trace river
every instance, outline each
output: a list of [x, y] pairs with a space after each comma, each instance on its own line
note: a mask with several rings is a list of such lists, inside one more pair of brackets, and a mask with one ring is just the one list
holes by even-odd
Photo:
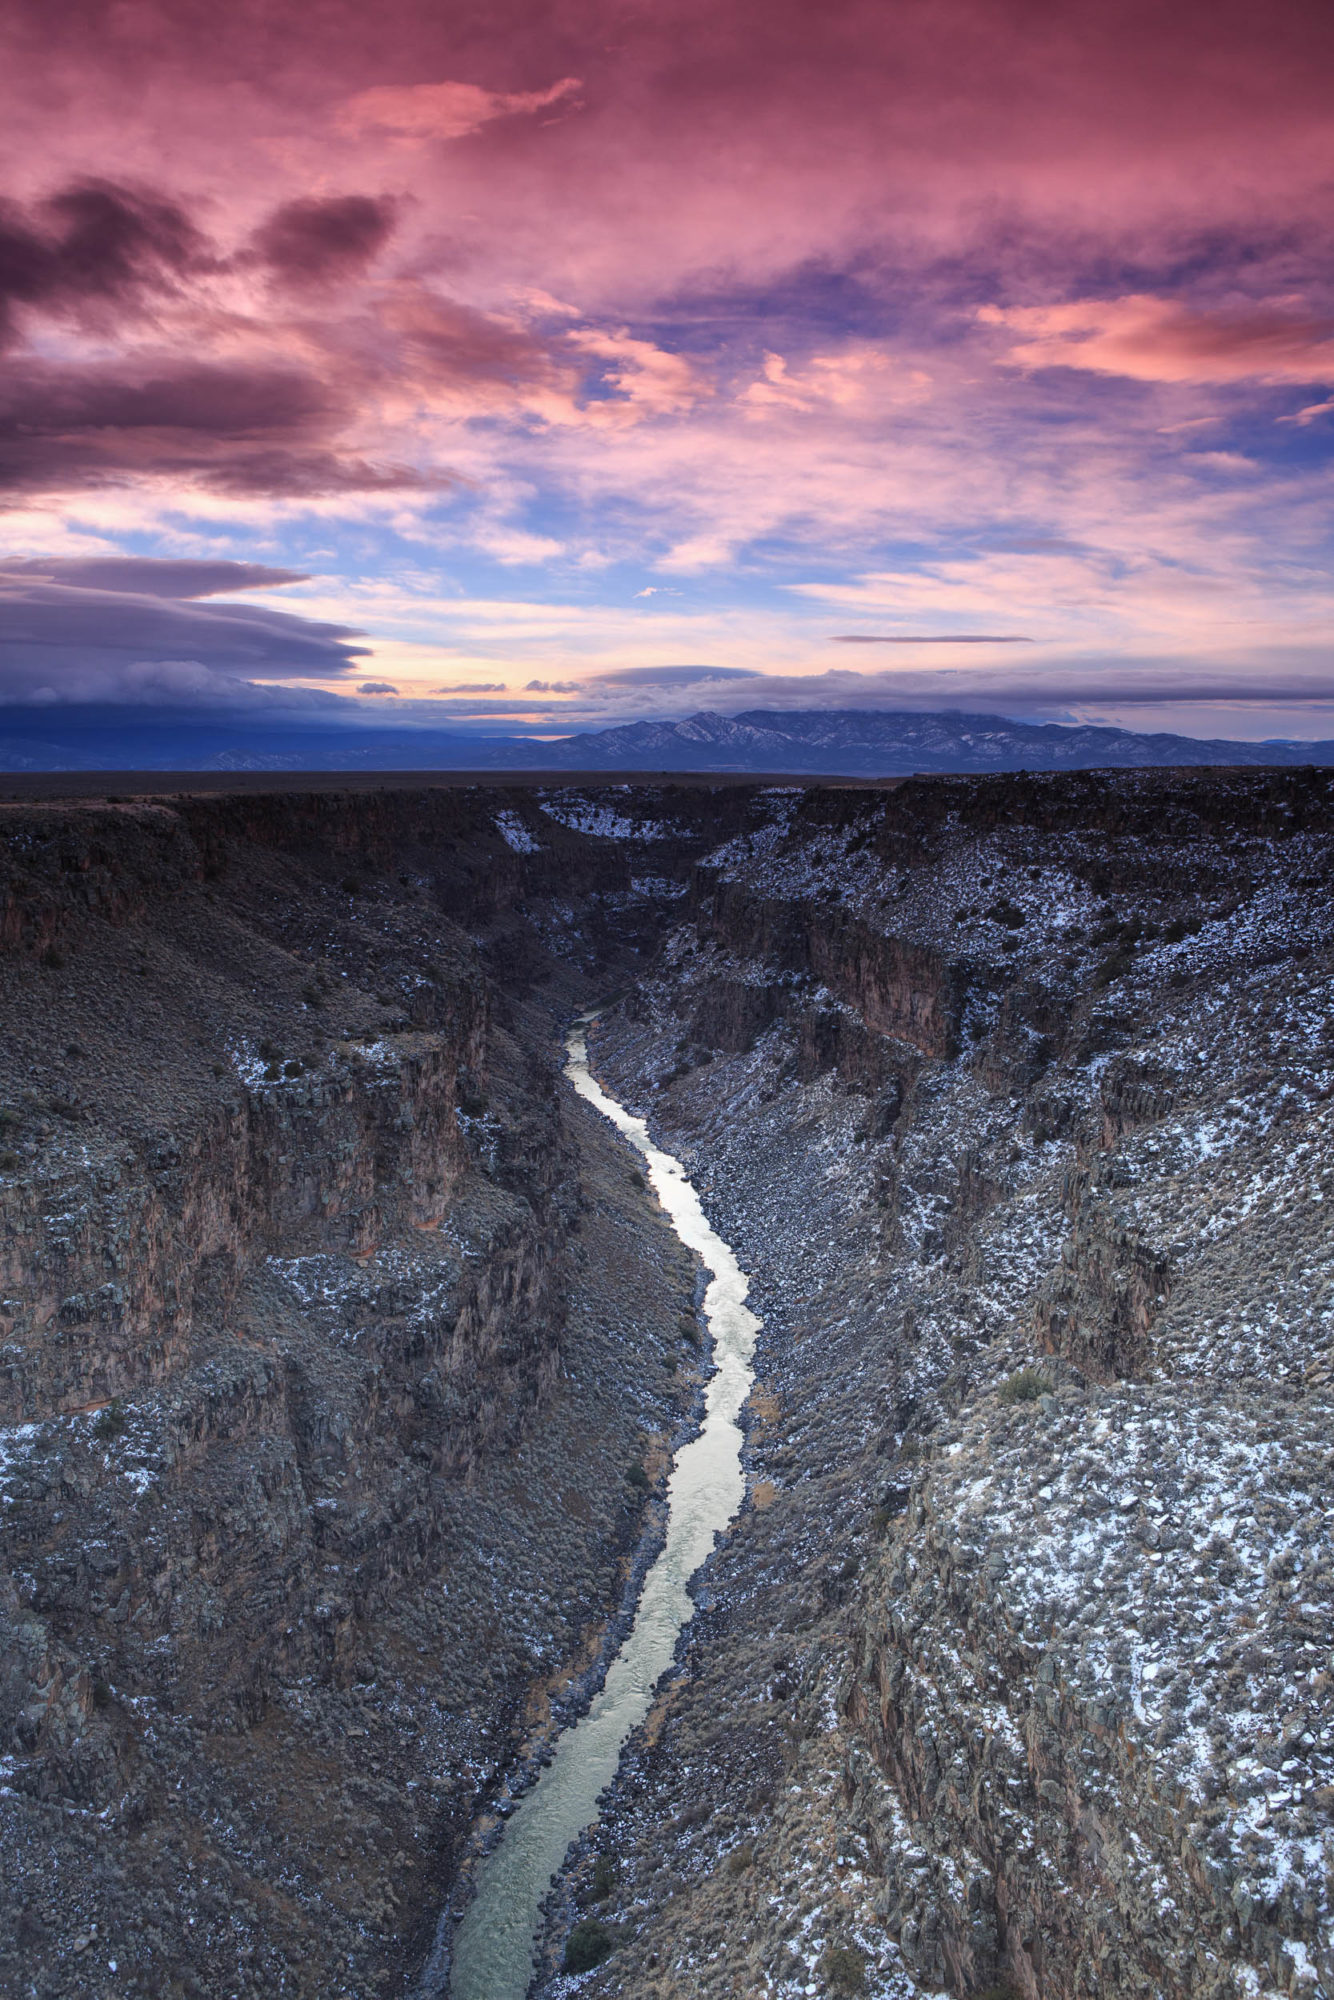
[[741, 1505], [744, 1489], [738, 1415], [751, 1387], [753, 1350], [761, 1321], [745, 1305], [749, 1282], [728, 1245], [713, 1230], [679, 1161], [652, 1145], [645, 1122], [633, 1116], [603, 1090], [589, 1071], [586, 1022], [579, 1022], [568, 1035], [566, 1074], [576, 1091], [613, 1123], [646, 1162], [648, 1179], [683, 1242], [698, 1254], [711, 1275], [703, 1304], [714, 1363], [701, 1432], [677, 1452], [668, 1486], [668, 1520], [664, 1546], [646, 1576], [632, 1627], [611, 1663], [603, 1686], [587, 1714], [559, 1736], [552, 1761], [509, 1818], [499, 1844], [480, 1862], [475, 1893], [454, 1936], [448, 2000], [524, 2000], [532, 1975], [540, 1906], [571, 1844], [595, 1819], [597, 1798], [614, 1775], [623, 1744], [648, 1711], [657, 1681], [672, 1661], [678, 1636], [694, 1612], [687, 1585]]

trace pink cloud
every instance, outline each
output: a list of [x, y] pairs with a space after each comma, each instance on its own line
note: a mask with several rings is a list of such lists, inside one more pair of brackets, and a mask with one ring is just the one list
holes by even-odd
[[537, 113], [572, 97], [580, 89], [579, 79], [566, 76], [543, 91], [511, 92], [489, 90], [467, 82], [446, 81], [430, 84], [380, 85], [361, 91], [342, 106], [335, 121], [336, 130], [353, 138], [380, 131], [417, 143], [432, 139], [448, 141], [468, 136], [497, 119]]
[[632, 337], [627, 331], [607, 332], [582, 328], [568, 333], [569, 343], [581, 353], [606, 363], [605, 382], [623, 401], [587, 402], [582, 406], [585, 419], [596, 424], [623, 424], [649, 417], [674, 416], [688, 411], [713, 392], [694, 367], [679, 355], [662, 350], [649, 341]]
[[[447, 568], [462, 549], [511, 565], [566, 562], [586, 580], [624, 560], [711, 584], [760, 573], [775, 543], [774, 591], [810, 575], [842, 577], [847, 596], [820, 604], [820, 630], [1014, 628], [1129, 645], [1156, 631], [1279, 630], [1293, 614], [1327, 626], [1325, 486], [1300, 466], [1261, 467], [1220, 432], [1192, 455], [1190, 437], [1255, 389], [1288, 383], [1304, 452], [1319, 447], [1334, 357], [1328, 250], [1334, 19], [1297, 1], [1193, 0], [1151, 11], [1128, 0], [1035, 13], [1019, 0], [667, 1], [651, 7], [326, 1], [313, 34], [308, 10], [179, 0], [14, 0], [0, 15], [0, 155], [12, 200], [0, 215], [0, 294], [9, 344], [0, 408], [0, 467], [17, 523], [41, 546], [56, 508], [90, 534], [232, 533], [229, 553], [302, 556], [261, 538], [281, 515], [385, 510], [415, 561]], [[910, 583], [891, 575], [886, 546], [935, 544]], [[1149, 419], [1095, 375], [1159, 384]], [[565, 655], [530, 670], [572, 673], [586, 629], [575, 619]], [[1064, 552], [996, 562], [1000, 536]], [[725, 657], [707, 630], [670, 658]]]
[[1019, 336], [1007, 358], [1029, 368], [1064, 367], [1164, 383], [1229, 383], [1251, 379], [1305, 383], [1334, 377], [1334, 317], [1312, 315], [1290, 307], [1261, 305], [1233, 310], [1198, 310], [1180, 301], [1133, 294], [1113, 300], [1030, 307], [981, 307], [979, 321]]
[[840, 353], [814, 354], [795, 374], [782, 354], [766, 352], [760, 377], [740, 392], [739, 401], [761, 415], [784, 408], [809, 413], [828, 406], [842, 407], [914, 400], [929, 391], [930, 377], [923, 369], [906, 367], [898, 358], [880, 348], [863, 344], [851, 346]]

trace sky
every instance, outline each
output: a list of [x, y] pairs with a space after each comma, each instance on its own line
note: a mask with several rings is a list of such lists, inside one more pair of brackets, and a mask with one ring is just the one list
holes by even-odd
[[955, 708], [1252, 738], [1334, 736], [1330, 484], [1334, 423], [1334, 10], [1308, 3], [1049, 4], [1041, 0], [302, 0], [9, 0], [0, 21], [0, 702], [66, 707], [105, 701], [551, 734], [707, 707]]

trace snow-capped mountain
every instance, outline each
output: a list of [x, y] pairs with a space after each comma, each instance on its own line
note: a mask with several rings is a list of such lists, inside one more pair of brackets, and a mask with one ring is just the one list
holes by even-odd
[[1326, 763], [1334, 761], [1334, 743], [1252, 743], [1198, 739], [1167, 733], [1143, 734], [1105, 726], [1024, 723], [996, 715], [845, 710], [749, 711], [731, 717], [704, 710], [680, 722], [641, 722], [542, 745], [542, 761], [557, 768], [693, 770], [808, 773], [875, 776], [926, 772], [988, 772], [1014, 769], [1057, 770], [1098, 767]]

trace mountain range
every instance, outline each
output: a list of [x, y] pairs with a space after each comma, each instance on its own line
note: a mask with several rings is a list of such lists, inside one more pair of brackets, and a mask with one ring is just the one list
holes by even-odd
[[184, 771], [531, 770], [759, 773], [870, 777], [924, 773], [1223, 765], [1334, 764], [1334, 740], [1245, 742], [1084, 724], [1030, 723], [988, 714], [818, 709], [791, 711], [757, 709], [730, 716], [705, 710], [678, 721], [640, 721], [552, 740], [443, 731], [217, 717], [159, 710], [147, 719], [135, 710], [111, 707], [71, 710], [0, 709], [0, 771], [179, 770]]

